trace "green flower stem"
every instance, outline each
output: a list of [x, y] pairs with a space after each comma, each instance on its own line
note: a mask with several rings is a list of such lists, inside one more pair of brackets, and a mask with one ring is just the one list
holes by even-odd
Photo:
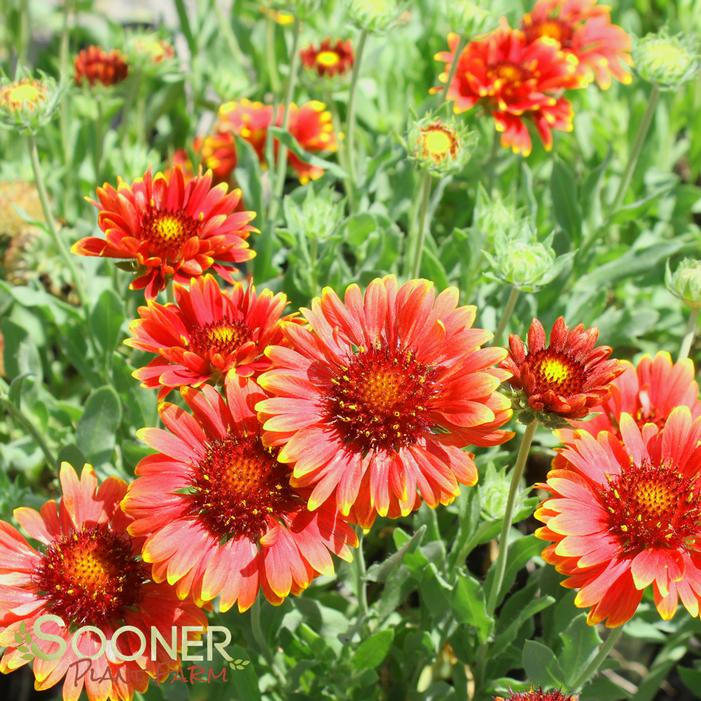
[[363, 549], [364, 535], [361, 530], [359, 537], [359, 542], [356, 554], [353, 560], [353, 569], [355, 577], [356, 589], [356, 594], [360, 613], [363, 619], [368, 615], [369, 610], [366, 586], [366, 567]]
[[492, 341], [493, 345], [502, 345], [503, 341], [503, 336], [514, 309], [519, 296], [519, 289], [515, 287], [511, 287], [510, 293]]
[[[72, 0], [65, 0], [64, 4], [59, 56], [60, 74], [61, 80], [70, 80], [70, 15], [72, 7]], [[65, 172], [71, 172], [72, 164], [72, 151], [70, 147], [70, 120], [68, 99], [64, 96], [60, 103], [59, 120], [63, 161]], [[64, 187], [64, 216], [68, 214], [69, 205], [73, 200], [73, 183], [71, 178], [67, 178]]]
[[[345, 172], [344, 185], [347, 201], [349, 204], [353, 202], [353, 183], [350, 177], [345, 140], [338, 138], [337, 152], [339, 163], [341, 167]], [[325, 96], [325, 102], [331, 113], [334, 133], [338, 135], [341, 134], [341, 122], [338, 111], [337, 105], [331, 92], [326, 91]]]
[[[612, 219], [620, 210], [629, 187], [638, 162], [656, 110], [660, 97], [659, 87], [655, 85], [652, 89], [646, 110], [639, 127], [624, 171], [616, 193], [609, 209], [609, 213], [601, 227], [594, 229], [584, 241], [577, 255], [577, 259], [584, 259], [595, 243], [602, 231], [606, 230]], [[572, 270], [577, 270], [575, 265]]]
[[97, 118], [95, 122], [95, 147], [93, 153], [93, 163], [95, 178], [96, 182], [101, 182], [101, 166], [103, 146], [104, 137], [103, 130], [103, 123], [104, 117], [103, 110], [102, 97], [96, 90], [95, 101], [97, 113]]
[[267, 642], [261, 626], [261, 614], [262, 608], [261, 599], [262, 595], [258, 595], [251, 609], [251, 631], [254, 639], [261, 653], [264, 657], [276, 679], [281, 685], [285, 686], [287, 682], [285, 676], [276, 663], [274, 656]]
[[678, 359], [680, 361], [685, 359], [688, 357], [696, 335], [699, 313], [699, 308], [691, 308], [690, 313], [685, 332], [680, 349]]
[[198, 52], [197, 44], [184, 0], [174, 0], [175, 7], [181, 30], [187, 42], [191, 57], [194, 57]]
[[277, 67], [277, 60], [275, 46], [275, 21], [269, 16], [266, 21], [266, 34], [265, 51], [268, 77], [270, 84], [271, 92], [275, 95], [279, 95], [281, 89], [281, 85]]
[[600, 648], [596, 656], [579, 674], [572, 683], [572, 689], [575, 693], [581, 690], [581, 687], [593, 677], [621, 637], [623, 632], [623, 625], [612, 630]]
[[0, 407], [4, 408], [11, 417], [29, 434], [30, 434], [44, 455], [49, 466], [54, 467], [57, 465], [57, 459], [51, 450], [40, 432], [23, 412], [10, 401], [4, 397], [0, 396]]
[[91, 331], [90, 320], [90, 313], [85, 292], [80, 274], [74, 262], [70, 252], [59, 232], [52, 213], [43, 177], [37, 150], [35, 136], [31, 133], [28, 138], [29, 153], [35, 182], [47, 227], [62, 258], [69, 272], [85, 316], [87, 338], [93, 350], [97, 353], [97, 347]]
[[660, 98], [660, 91], [658, 86], [654, 85], [652, 89], [647, 107], [637, 132], [632, 149], [617, 191], [610, 210], [610, 216], [615, 215], [619, 211], [631, 182], [636, 167], [644, 144], [647, 136]]
[[522, 438], [513, 472], [501, 531], [498, 544], [498, 554], [495, 566], [495, 575], [486, 604], [488, 614], [492, 615], [496, 608], [499, 595], [503, 583], [507, 560], [508, 538], [512, 525], [514, 514], [516, 497], [532, 443], [538, 424], [538, 420], [534, 419], [527, 426]]
[[429, 226], [428, 216], [430, 205], [430, 198], [432, 186], [432, 176], [425, 171], [421, 177], [418, 213], [415, 223], [410, 230], [414, 232], [411, 236], [408, 253], [413, 250], [413, 261], [411, 269], [411, 278], [418, 278], [420, 274], [424, 247]]
[[[293, 99], [299, 64], [299, 43], [301, 31], [301, 22], [295, 17], [294, 21], [289, 73], [284, 105], [281, 128], [283, 132], [288, 132], [290, 107]], [[287, 162], [288, 148], [280, 141], [278, 152], [276, 180], [270, 205], [268, 220], [270, 226], [274, 227], [283, 195], [285, 180], [287, 172]]]
[[452, 83], [458, 68], [460, 57], [467, 43], [467, 38], [464, 34], [460, 34], [458, 44], [456, 48], [455, 57], [451, 65], [446, 84], [444, 91], [443, 89], [441, 104], [442, 105], [449, 101], [448, 93], [451, 83]]
[[[357, 181], [355, 151], [356, 117], [356, 101], [358, 84], [362, 61], [364, 54], [367, 41], [369, 34], [364, 28], [359, 34], [348, 97], [347, 118], [346, 126], [348, 174], [353, 192], [357, 189]], [[353, 203], [351, 200], [350, 205], [353, 210]]]
[[137, 69], [130, 75], [128, 87], [122, 107], [121, 118], [117, 139], [117, 143], [122, 143], [130, 132], [130, 112], [132, 108], [140, 99], [142, 77], [141, 72]]

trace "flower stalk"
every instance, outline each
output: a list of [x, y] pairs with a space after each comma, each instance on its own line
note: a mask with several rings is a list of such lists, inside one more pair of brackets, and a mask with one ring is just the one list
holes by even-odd
[[430, 198], [432, 186], [432, 177], [427, 173], [422, 174], [419, 192], [419, 205], [416, 218], [411, 228], [411, 234], [407, 253], [413, 253], [413, 261], [411, 269], [411, 275], [414, 279], [420, 276], [422, 258], [427, 234], [430, 204]]
[[495, 566], [495, 576], [488, 596], [486, 605], [488, 614], [492, 615], [496, 608], [505, 573], [507, 561], [508, 539], [513, 522], [516, 498], [534, 436], [538, 426], [538, 419], [533, 419], [527, 426], [522, 438], [512, 475], [502, 527], [498, 543], [498, 554]]
[[680, 348], [678, 360], [681, 361], [689, 357], [689, 354], [695, 338], [697, 331], [699, 313], [700, 309], [698, 307], [690, 308], [690, 313], [685, 332]]
[[[357, 179], [355, 153], [356, 111], [356, 101], [359, 78], [362, 62], [368, 37], [368, 31], [364, 28], [360, 33], [356, 51], [356, 55], [351, 78], [351, 82], [349, 90], [347, 120], [346, 126], [347, 140], [347, 153], [348, 173], [351, 191], [356, 190]], [[353, 199], [349, 193], [349, 203], [353, 209]]]
[[493, 343], [496, 345], [502, 345], [504, 332], [512, 315], [519, 296], [519, 289], [512, 286], [510, 292], [509, 296], [493, 338]]
[[623, 626], [614, 629], [610, 632], [594, 658], [579, 674], [572, 683], [572, 690], [576, 692], [580, 691], [584, 684], [594, 676], [622, 636], [623, 630]]

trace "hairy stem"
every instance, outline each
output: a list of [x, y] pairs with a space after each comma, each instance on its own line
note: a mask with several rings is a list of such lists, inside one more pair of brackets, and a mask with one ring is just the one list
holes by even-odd
[[699, 308], [691, 308], [690, 313], [685, 332], [680, 349], [678, 359], [680, 361], [685, 359], [688, 357], [696, 335], [697, 329], [697, 325], [699, 314]]

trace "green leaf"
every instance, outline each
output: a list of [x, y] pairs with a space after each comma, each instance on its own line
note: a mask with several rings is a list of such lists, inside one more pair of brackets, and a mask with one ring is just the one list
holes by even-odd
[[[507, 554], [507, 562], [500, 592], [498, 592], [497, 605], [501, 602], [506, 594], [512, 587], [519, 571], [535, 556], [539, 554], [543, 548], [543, 542], [534, 535], [521, 537], [509, 544]], [[485, 584], [485, 591], [490, 592], [493, 585], [495, 573], [495, 566], [490, 567]]]
[[94, 338], [106, 356], [110, 355], [115, 348], [120, 336], [120, 330], [125, 317], [121, 298], [111, 289], [105, 289], [98, 298], [90, 314], [90, 325]]
[[394, 638], [394, 631], [390, 629], [375, 632], [361, 643], [356, 650], [351, 661], [352, 666], [357, 670], [362, 671], [376, 668], [382, 663], [389, 652]]
[[578, 199], [577, 186], [575, 175], [571, 168], [563, 161], [559, 157], [555, 157], [550, 182], [551, 193], [555, 217], [560, 227], [574, 240], [580, 240], [582, 215]]
[[484, 588], [476, 579], [469, 575], [464, 575], [459, 578], [453, 592], [452, 609], [458, 622], [476, 628], [480, 642], [486, 641], [491, 631], [493, 624], [493, 618], [487, 613]]
[[571, 684], [579, 673], [591, 660], [597, 653], [602, 641], [595, 627], [586, 623], [587, 614], [583, 613], [575, 617], [565, 631], [561, 633], [562, 647], [559, 658], [562, 669], [567, 672], [567, 682]]
[[684, 667], [678, 667], [677, 670], [682, 681], [692, 692], [697, 692], [701, 687], [701, 669], [696, 669]]
[[374, 582], [383, 582], [391, 572], [400, 565], [406, 553], [415, 549], [420, 544], [427, 527], [423, 525], [414, 533], [412, 537], [408, 540], [394, 553], [387, 558], [384, 562], [375, 564], [368, 568], [366, 575], [366, 580]]
[[91, 392], [86, 403], [84, 411], [76, 429], [76, 443], [88, 461], [96, 465], [111, 461], [115, 447], [117, 430], [121, 422], [122, 410], [118, 395], [111, 386], [103, 386]]
[[270, 127], [269, 132], [283, 144], [293, 153], [304, 162], [316, 167], [320, 168], [339, 179], [344, 179], [346, 175], [345, 171], [335, 163], [305, 151], [292, 135], [278, 127]]
[[563, 681], [564, 674], [553, 651], [545, 645], [539, 642], [528, 639], [525, 643], [522, 656], [522, 663], [527, 675], [529, 681], [535, 685], [560, 687], [564, 686]]

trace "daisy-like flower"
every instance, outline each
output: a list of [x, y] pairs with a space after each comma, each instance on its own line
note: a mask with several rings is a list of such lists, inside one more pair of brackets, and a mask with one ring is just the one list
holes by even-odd
[[205, 136], [196, 138], [193, 143], [193, 150], [200, 158], [201, 163], [205, 169], [212, 171], [217, 182], [229, 182], [237, 163], [237, 154], [234, 138], [231, 133], [217, 132]]
[[292, 484], [297, 487], [314, 487], [307, 504], [313, 510], [335, 500], [344, 515], [368, 528], [377, 515], [396, 517], [410, 513], [424, 500], [432, 507], [451, 502], [459, 492], [459, 484], [474, 485], [478, 478], [472, 455], [460, 449], [468, 445], [483, 446], [501, 444], [513, 434], [498, 430], [511, 416], [509, 401], [496, 389], [509, 374], [493, 366], [506, 354], [501, 348], [480, 348], [492, 335], [487, 331], [471, 328], [476, 313], [475, 307], [458, 307], [458, 291], [450, 288], [439, 295], [427, 280], [412, 280], [399, 287], [394, 276], [374, 280], [363, 295], [356, 284], [346, 290], [345, 303], [329, 288], [302, 313], [310, 325], [282, 324], [290, 348], [271, 346], [265, 351], [274, 364], [258, 381], [273, 397], [256, 405], [270, 446], [283, 446], [277, 459], [294, 465]]
[[585, 329], [581, 324], [569, 330], [562, 316], [554, 322], [550, 336], [550, 344], [546, 345], [546, 335], [541, 322], [534, 318], [528, 332], [527, 348], [518, 336], [512, 334], [509, 339], [510, 355], [501, 365], [513, 375], [508, 382], [514, 390], [516, 406], [520, 412], [522, 420], [528, 422], [537, 417], [545, 425], [555, 427], [564, 425], [563, 419], [576, 419], [583, 418], [609, 397], [611, 390], [611, 382], [626, 369], [618, 360], [609, 360], [612, 350], [609, 346], [596, 346], [598, 328]]
[[494, 701], [578, 701], [579, 696], [566, 694], [558, 690], [548, 691], [543, 691], [541, 687], [527, 692], [512, 693], [505, 697], [499, 696], [495, 697]]
[[669, 620], [674, 614], [680, 599], [691, 615], [698, 616], [701, 596], [701, 485], [698, 479], [701, 468], [701, 418], [692, 419], [689, 407], [675, 407], [661, 429], [653, 423], [646, 423], [641, 429], [633, 417], [625, 413], [620, 418], [620, 438], [604, 431], [596, 437], [582, 431], [558, 453], [543, 488], [551, 493], [534, 515], [546, 525], [536, 532], [539, 537], [551, 543], [543, 552], [543, 558], [568, 577], [562, 585], [579, 590], [575, 602], [578, 607], [591, 609], [587, 619], [592, 625], [605, 620], [608, 627], [620, 626], [633, 616], [646, 588], [652, 584], [655, 603], [661, 616]]
[[[84, 687], [89, 701], [125, 701], [132, 698], [135, 691], [144, 692], [152, 676], [161, 680], [179, 664], [170, 659], [161, 646], [157, 659], [151, 659], [149, 647], [131, 661], [121, 660], [111, 648], [93, 659], [91, 673], [80, 672], [78, 662], [99, 653], [101, 642], [94, 633], [83, 632], [75, 641], [79, 655], [72, 649], [71, 640], [75, 628], [94, 625], [110, 642], [115, 631], [123, 625], [135, 627], [150, 641], [152, 627], [157, 628], [165, 640], [171, 640], [170, 626], [206, 626], [206, 619], [193, 604], [180, 601], [171, 587], [150, 581], [148, 569], [139, 559], [142, 542], [126, 533], [130, 520], [119, 507], [128, 485], [119, 479], [109, 478], [99, 485], [91, 466], [84, 466], [80, 479], [71, 466], [64, 462], [60, 472], [62, 497], [58, 504], [53, 500], [46, 502], [40, 511], [23, 507], [15, 510], [14, 516], [27, 535], [39, 543], [36, 549], [10, 524], [0, 521], [0, 645], [5, 648], [0, 665], [0, 671], [8, 673], [27, 663], [32, 656], [27, 645], [20, 644], [23, 630], [31, 634], [35, 622], [45, 615], [57, 616], [65, 623], [38, 621], [43, 633], [57, 635], [66, 642], [65, 654], [59, 657], [60, 644], [37, 638], [30, 643], [41, 652], [32, 659], [36, 690], [46, 690], [64, 679], [63, 701], [77, 701]], [[139, 650], [139, 637], [131, 632], [118, 636], [116, 643], [121, 654], [128, 656]]]
[[354, 61], [354, 51], [350, 40], [338, 40], [334, 42], [330, 38], [326, 38], [317, 46], [312, 44], [300, 52], [302, 64], [307, 68], [316, 72], [319, 76], [327, 78], [345, 75], [351, 71]]
[[219, 107], [216, 128], [218, 132], [238, 135], [250, 144], [255, 151], [261, 163], [265, 162], [265, 148], [268, 130], [273, 120], [273, 107], [259, 102], [255, 102], [245, 99], [226, 102]]
[[[532, 145], [527, 123], [534, 125], [546, 149], [552, 148], [552, 130], [572, 131], [573, 110], [568, 100], [562, 96], [564, 90], [578, 86], [577, 58], [562, 51], [554, 40], [545, 37], [529, 42], [522, 31], [512, 29], [504, 24], [491, 34], [469, 43], [458, 58], [458, 67], [450, 86], [436, 88], [433, 92], [447, 89], [449, 99], [453, 100], [455, 113], [462, 113], [478, 105], [483, 106], [493, 117], [497, 131], [501, 133], [501, 145], [525, 156], [530, 154]], [[448, 36], [449, 51], [438, 53], [435, 59], [446, 64], [438, 80], [445, 86], [460, 39], [455, 33]]]
[[108, 184], [97, 190], [98, 201], [92, 203], [99, 209], [98, 223], [106, 238], [87, 237], [73, 245], [73, 252], [82, 255], [134, 260], [138, 276], [129, 286], [133, 289], [144, 289], [146, 298], [152, 300], [171, 278], [184, 284], [211, 268], [232, 284], [233, 264], [249, 260], [255, 256], [246, 239], [254, 229], [250, 224], [256, 213], [236, 210], [241, 198], [240, 190], [229, 191], [225, 182], [212, 188], [212, 172], [187, 179], [179, 166], [165, 172], [154, 175], [149, 171], [129, 186], [120, 180], [117, 189]]
[[[612, 382], [610, 397], [600, 405], [592, 407], [591, 411], [596, 414], [590, 420], [570, 423], [577, 429], [584, 430], [595, 436], [601, 431], [619, 432], [619, 419], [624, 412], [631, 415], [641, 428], [646, 423], [653, 423], [662, 428], [674, 407], [685, 406], [689, 408], [694, 419], [701, 416], [701, 404], [698, 385], [696, 381], [693, 362], [688, 358], [675, 363], [668, 352], [659, 352], [653, 357], [644, 355], [636, 366], [626, 361], [620, 361], [626, 370]], [[558, 433], [565, 442], [573, 436], [573, 432], [564, 429]]]
[[357, 545], [356, 535], [331, 504], [313, 513], [306, 508], [307, 493], [289, 485], [290, 468], [278, 460], [278, 449], [263, 446], [258, 420], [251, 407], [265, 396], [254, 383], [242, 381], [232, 374], [225, 383], [226, 401], [210, 384], [198, 390], [184, 387], [181, 391], [193, 414], [167, 402], [160, 406], [161, 419], [169, 431], [151, 428], [141, 430], [140, 437], [159, 453], [144, 458], [136, 468], [137, 479], [130, 486], [122, 507], [135, 519], [129, 530], [134, 536], [147, 536], [143, 552], [143, 560], [153, 565], [153, 579], [174, 585], [181, 598], [191, 594], [199, 606], [220, 596], [220, 610], [227, 610], [237, 603], [241, 612], [251, 607], [260, 589], [271, 603], [278, 604], [289, 594], [299, 594], [319, 574], [332, 575], [334, 568], [331, 553], [351, 561], [351, 547]]
[[126, 344], [158, 356], [146, 366], [134, 372], [134, 376], [149, 388], [161, 388], [159, 399], [163, 398], [173, 388], [187, 385], [196, 387], [208, 381], [219, 382], [233, 368], [240, 377], [255, 377], [269, 366], [269, 361], [263, 354], [265, 347], [283, 341], [279, 321], [287, 303], [286, 295], [264, 290], [258, 295], [253, 285], [247, 287], [237, 282], [229, 289], [222, 289], [211, 275], [193, 279], [188, 287], [175, 284], [175, 304], [162, 304], [152, 301], [138, 309], [139, 317], [130, 324], [131, 337]]
[[557, 42], [562, 50], [575, 57], [578, 63], [577, 72], [584, 85], [595, 79], [601, 89], [607, 89], [615, 79], [625, 84], [632, 82], [628, 67], [632, 64], [631, 53], [632, 43], [628, 34], [620, 27], [610, 22], [611, 7], [597, 4], [597, 0], [538, 0], [530, 13], [523, 15], [522, 28], [529, 42], [545, 37]]
[[[325, 104], [316, 100], [312, 100], [300, 106], [293, 103], [290, 107], [288, 123], [288, 131], [305, 151], [314, 154], [329, 153], [334, 152], [337, 148], [336, 136], [333, 128], [333, 119]], [[289, 166], [294, 170], [301, 183], [305, 184], [322, 176], [324, 172], [322, 168], [307, 163], [290, 151], [288, 155]], [[279, 127], [282, 123], [283, 114], [280, 108], [277, 123]], [[276, 150], [279, 145], [276, 140]]]
[[[241, 100], [226, 103], [220, 107], [216, 128], [218, 132], [236, 134], [252, 145], [262, 165], [267, 166], [265, 158], [265, 148], [268, 130], [273, 123], [277, 126], [282, 125], [284, 108], [280, 107], [275, 113], [271, 107], [258, 102]], [[288, 131], [305, 151], [312, 153], [334, 152], [337, 145], [332, 116], [324, 104], [318, 101], [310, 101], [301, 106], [293, 103], [290, 107], [288, 122]], [[288, 155], [288, 163], [303, 184], [320, 177], [324, 171], [319, 167], [310, 165], [289, 150]], [[279, 150], [279, 143], [276, 138], [274, 145], [275, 153]]]
[[74, 62], [74, 77], [76, 84], [80, 85], [85, 82], [92, 86], [99, 84], [106, 86], [112, 86], [126, 79], [128, 75], [128, 64], [120, 51], [116, 50], [106, 51], [97, 46], [92, 45], [78, 52]]

